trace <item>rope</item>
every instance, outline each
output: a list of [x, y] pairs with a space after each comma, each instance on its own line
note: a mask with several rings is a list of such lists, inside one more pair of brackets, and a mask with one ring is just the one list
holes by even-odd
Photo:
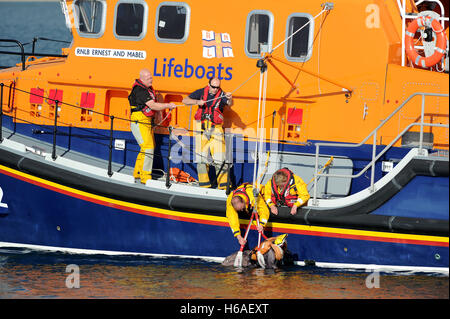
[[[318, 75], [320, 75], [320, 50], [321, 44], [322, 30], [324, 19], [322, 15], [321, 17], [321, 23], [319, 31], [319, 38], [317, 52], [318, 57], [317, 70]], [[320, 77], [317, 78], [318, 82], [318, 88], [319, 94], [322, 94], [320, 83]], [[313, 41], [313, 43], [312, 46], [314, 43]]]
[[43, 40], [48, 41], [61, 43], [65, 43], [69, 44], [72, 42], [70, 41], [61, 40], [57, 39], [52, 39], [43, 37], [39, 37], [35, 39], [38, 40]]
[[[258, 137], [259, 139], [256, 144], [255, 151], [255, 163], [253, 173], [253, 188], [255, 201], [259, 200], [260, 183], [258, 173], [260, 173], [260, 161], [262, 157], [262, 153], [264, 132], [265, 107], [266, 103], [267, 83], [267, 67], [265, 70], [261, 69], [260, 72], [259, 97], [258, 102], [258, 115], [257, 122], [259, 133]], [[309, 21], [286, 38], [271, 50], [269, 55], [273, 53], [277, 49], [286, 42], [308, 25], [310, 24], [310, 22], [329, 10], [326, 7], [320, 11], [313, 19]], [[267, 166], [269, 158], [267, 158], [265, 162], [265, 166]], [[270, 150], [266, 156], [269, 157], [270, 155]], [[253, 206], [256, 212], [256, 205]], [[254, 76], [256, 72], [250, 77], [251, 78]], [[258, 170], [255, 168], [258, 167]]]
[[[11, 48], [13, 47], [18, 48], [18, 45], [0, 45], [0, 48]], [[26, 42], [28, 43], [23, 43], [22, 46], [24, 46], [32, 44], [32, 42]]]
[[[260, 170], [260, 161], [262, 157], [262, 151], [264, 132], [265, 109], [267, 86], [267, 68], [262, 68], [260, 71], [259, 99], [258, 102], [258, 126], [259, 134], [257, 134], [259, 139], [256, 140], [255, 155], [255, 161], [253, 175], [253, 194], [254, 199], [253, 206], [255, 215], [258, 216], [257, 208], [260, 197], [260, 185], [259, 176]], [[258, 247], [260, 243], [261, 232], [258, 241]], [[269, 162], [267, 157], [266, 164]]]
[[234, 90], [230, 93], [233, 93], [238, 90], [243, 86], [255, 76], [260, 70], [256, 70], [251, 76], [240, 85]]
[[310, 20], [305, 24], [293, 33], [288, 37], [286, 38], [281, 42], [274, 48], [271, 50], [270, 54], [274, 52], [277, 49], [291, 38], [305, 27], [310, 24], [311, 21], [316, 19], [319, 16], [325, 12], [329, 10], [327, 9], [322, 9], [322, 11], [314, 17], [312, 18], [314, 19]]
[[[261, 103], [262, 96], [261, 91], [262, 93], [263, 79], [264, 74], [262, 71], [260, 74], [259, 90], [258, 109], [257, 124], [259, 130], [260, 123]], [[257, 184], [256, 186], [257, 172], [256, 168], [257, 166], [258, 158], [257, 158], [259, 153], [258, 150], [259, 142], [257, 141], [255, 145], [255, 162], [253, 172], [253, 188], [255, 191]]]
[[257, 190], [259, 191], [260, 187], [260, 183], [259, 176], [262, 174], [260, 173], [261, 167], [261, 163], [263, 152], [263, 141], [265, 133], [265, 129], [264, 124], [265, 118], [266, 100], [267, 88], [268, 70], [266, 69], [264, 73], [263, 80], [264, 80], [263, 87], [262, 109], [262, 113], [260, 127], [259, 143], [258, 166], [258, 177], [256, 183]]
[[[237, 88], [230, 92], [232, 94], [238, 90], [242, 87], [254, 77], [259, 71], [260, 70], [257, 70], [247, 79], [237, 87]], [[169, 111], [163, 119], [157, 124], [156, 125], [158, 126], [165, 121], [170, 114], [171, 114], [172, 110], [169, 110]], [[204, 101], [206, 102], [210, 102], [216, 99], [214, 98], [212, 99]], [[220, 100], [223, 96], [223, 92], [222, 92], [219, 98]], [[185, 106], [184, 104], [182, 105], [176, 105], [177, 107], [181, 106]]]
[[[253, 74], [238, 86], [237, 88], [230, 92], [232, 94], [238, 90], [242, 87], [254, 77], [259, 71], [260, 70], [256, 70]], [[214, 98], [213, 98], [209, 100], [204, 101], [206, 102], [210, 102], [216, 99]], [[222, 92], [219, 98], [219, 99], [223, 97], [223, 92]]]
[[[160, 126], [161, 124], [162, 123], [167, 119], [170, 114], [171, 114], [172, 110], [169, 110], [169, 111], [163, 119], [157, 124], [155, 125]], [[178, 105], [177, 106], [178, 108]]]

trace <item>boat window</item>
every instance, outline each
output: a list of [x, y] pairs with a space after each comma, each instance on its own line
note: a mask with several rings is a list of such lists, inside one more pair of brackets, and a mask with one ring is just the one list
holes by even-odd
[[156, 34], [156, 38], [161, 42], [178, 43], [182, 43], [186, 41], [189, 31], [190, 7], [186, 3], [178, 2], [164, 2], [159, 5], [157, 12], [155, 32]]
[[255, 10], [249, 13], [247, 20], [246, 35], [246, 45], [245, 49], [246, 53], [249, 57], [257, 58], [261, 58], [261, 52], [267, 52], [271, 50], [273, 31], [273, 16], [271, 12], [259, 10]]
[[85, 37], [98, 37], [102, 36], [105, 28], [106, 12], [106, 1], [86, 0], [77, 0], [74, 4], [74, 19], [76, 24], [76, 28], [79, 35]]
[[[291, 61], [302, 62], [309, 60], [312, 54], [313, 33], [314, 29], [314, 21], [313, 17], [309, 14], [305, 13], [294, 13], [288, 18], [287, 27], [286, 38], [290, 37], [285, 46], [285, 52], [287, 59]], [[299, 31], [297, 30], [302, 29]], [[291, 37], [289, 36], [294, 35]]]
[[116, 4], [115, 15], [114, 30], [114, 34], [118, 39], [127, 40], [137, 40], [141, 39], [145, 36], [147, 23], [148, 9], [147, 5], [145, 1], [137, 0], [121, 0]]

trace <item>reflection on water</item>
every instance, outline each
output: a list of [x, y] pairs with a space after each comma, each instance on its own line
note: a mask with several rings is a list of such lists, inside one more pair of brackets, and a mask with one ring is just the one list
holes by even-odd
[[[294, 266], [278, 270], [249, 269], [243, 270], [223, 267], [219, 264], [200, 260], [173, 258], [157, 258], [137, 256], [92, 256], [30, 251], [17, 249], [0, 249], [0, 298], [147, 298], [182, 299], [192, 298], [209, 299], [293, 299], [316, 298], [324, 299], [361, 298], [392, 298], [449, 299], [449, 277], [441, 275], [385, 273], [379, 274], [378, 280], [379, 288], [369, 289], [366, 284], [367, 278], [372, 272], [326, 269], [310, 266], [304, 267]], [[71, 264], [78, 265], [80, 288], [66, 288], [66, 280], [71, 273], [66, 271], [66, 267]]]

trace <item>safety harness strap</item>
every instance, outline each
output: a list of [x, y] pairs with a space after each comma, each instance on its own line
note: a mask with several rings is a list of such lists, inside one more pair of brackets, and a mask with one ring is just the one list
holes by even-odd
[[208, 106], [208, 97], [209, 87], [207, 86], [204, 88], [202, 100], [205, 101], [205, 107], [202, 108], [201, 117], [202, 126], [203, 128], [205, 122], [208, 121], [212, 122], [211, 128], [213, 128], [215, 124], [222, 124], [217, 122], [215, 119], [215, 112], [219, 112], [221, 116], [221, 114], [220, 110], [216, 110], [219, 106], [221, 99], [219, 98], [221, 95], [222, 91], [220, 88], [217, 92], [213, 100], [211, 100]]

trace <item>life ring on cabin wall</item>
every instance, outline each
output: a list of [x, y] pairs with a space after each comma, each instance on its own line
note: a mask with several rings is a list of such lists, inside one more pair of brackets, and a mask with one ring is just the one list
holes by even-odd
[[[438, 20], [433, 18], [429, 16], [422, 16], [417, 18], [409, 24], [406, 31], [405, 42], [405, 46], [407, 55], [412, 62], [417, 65], [423, 67], [431, 67], [435, 65], [440, 62], [446, 51], [447, 42], [443, 27], [441, 25]], [[436, 41], [434, 54], [428, 57], [424, 57], [419, 54], [414, 47], [414, 38], [415, 34], [419, 27], [429, 27], [433, 30], [436, 35]]]

